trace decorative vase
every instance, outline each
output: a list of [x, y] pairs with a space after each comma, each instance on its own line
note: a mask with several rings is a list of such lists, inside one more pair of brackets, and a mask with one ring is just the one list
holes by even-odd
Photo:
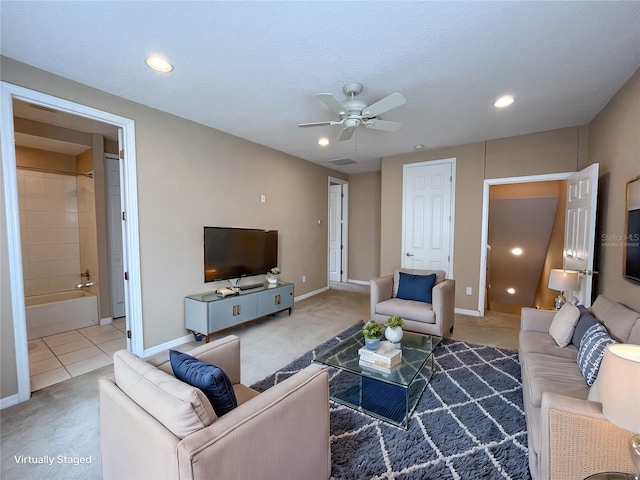
[[375, 351], [378, 350], [378, 349], [380, 345], [381, 339], [371, 339], [365, 338], [365, 345], [367, 349]]
[[385, 336], [387, 340], [394, 344], [400, 342], [403, 336], [403, 332], [402, 328], [400, 326], [396, 327], [386, 327], [385, 332]]
[[278, 281], [278, 275], [273, 274], [271, 273], [267, 273], [267, 279], [268, 283], [272, 284], [276, 284]]

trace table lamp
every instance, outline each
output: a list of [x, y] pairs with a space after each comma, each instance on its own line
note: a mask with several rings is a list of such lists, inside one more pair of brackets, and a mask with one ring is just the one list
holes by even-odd
[[555, 300], [554, 305], [556, 309], [560, 309], [566, 302], [566, 299], [562, 293], [569, 291], [574, 291], [578, 289], [579, 281], [579, 272], [570, 270], [558, 269], [552, 269], [549, 278], [548, 289], [557, 290], [561, 293]]
[[632, 459], [640, 473], [640, 345], [624, 344], [607, 345], [598, 375], [598, 392], [601, 399], [603, 414], [609, 421], [619, 427], [635, 433], [631, 438], [629, 443]]

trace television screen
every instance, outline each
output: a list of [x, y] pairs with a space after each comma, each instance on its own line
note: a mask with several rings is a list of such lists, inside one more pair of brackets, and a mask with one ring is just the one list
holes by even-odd
[[625, 238], [626, 242], [625, 269], [625, 275], [631, 279], [640, 282], [640, 209], [628, 211], [627, 226], [627, 234]]
[[255, 275], [264, 274], [277, 265], [278, 239], [278, 232], [274, 230], [265, 230], [227, 227], [204, 227], [204, 281], [209, 282]]

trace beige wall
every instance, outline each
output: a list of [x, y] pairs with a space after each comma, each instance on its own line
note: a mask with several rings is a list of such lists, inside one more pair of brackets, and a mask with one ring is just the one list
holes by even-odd
[[[135, 120], [136, 135], [143, 323], [145, 349], [185, 335], [183, 301], [186, 295], [213, 290], [215, 285], [203, 283], [202, 246], [203, 225], [237, 226], [278, 229], [280, 233], [280, 264], [283, 280], [295, 282], [296, 297], [327, 287], [327, 227], [328, 176], [348, 179], [344, 174], [150, 108], [102, 92], [3, 57], [1, 73], [4, 81], [73, 101]], [[2, 324], [13, 322], [11, 316], [3, 315]], [[266, 204], [260, 203], [260, 194], [266, 195]], [[3, 348], [3, 371], [6, 364]], [[307, 281], [302, 283], [303, 274]]]
[[[640, 312], [640, 285], [623, 277], [623, 242], [616, 241], [625, 233], [625, 191], [627, 182], [640, 175], [640, 69], [631, 78], [616, 94], [590, 124], [589, 139], [588, 164], [600, 163], [599, 205], [600, 237], [596, 239], [596, 246], [600, 255], [598, 287], [599, 292]], [[613, 237], [613, 243], [606, 240]]]
[[380, 269], [380, 213], [381, 171], [359, 174], [349, 175], [349, 265], [348, 272], [350, 280], [367, 281], [378, 276]]
[[[413, 163], [449, 158], [456, 158], [454, 256], [453, 277], [456, 281], [456, 308], [474, 311], [478, 310], [478, 287], [479, 283], [482, 218], [483, 182], [489, 178], [503, 178], [576, 171], [582, 149], [580, 139], [582, 127], [568, 128], [447, 148], [388, 157], [382, 160], [381, 227], [381, 247], [380, 274], [388, 274], [401, 262], [402, 192], [403, 165]], [[473, 295], [465, 295], [466, 287], [472, 287]]]

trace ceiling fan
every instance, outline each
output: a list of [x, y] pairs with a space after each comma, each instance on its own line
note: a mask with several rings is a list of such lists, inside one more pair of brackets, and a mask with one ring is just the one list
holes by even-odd
[[339, 116], [339, 121], [327, 121], [297, 124], [301, 128], [332, 125], [344, 125], [344, 128], [338, 140], [343, 141], [351, 138], [355, 129], [360, 126], [372, 129], [390, 132], [397, 131], [401, 126], [399, 122], [388, 121], [377, 118], [378, 116], [404, 104], [407, 100], [399, 93], [393, 93], [369, 106], [364, 102], [354, 99], [362, 91], [363, 85], [357, 82], [343, 86], [343, 92], [350, 98], [341, 103], [330, 93], [320, 93], [316, 95], [318, 99]]

